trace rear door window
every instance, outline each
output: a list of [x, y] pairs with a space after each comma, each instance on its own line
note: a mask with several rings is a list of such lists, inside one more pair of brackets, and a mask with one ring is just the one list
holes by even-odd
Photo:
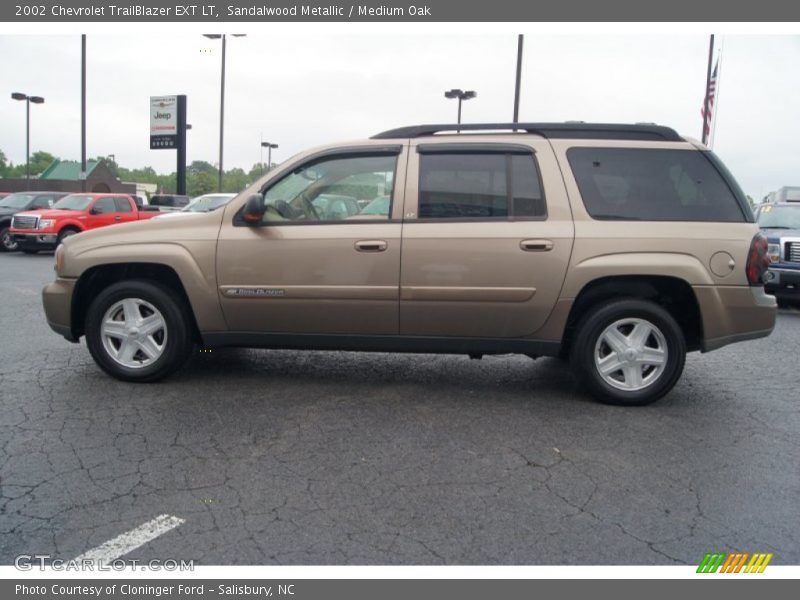
[[419, 219], [466, 219], [473, 220], [524, 218], [543, 218], [546, 213], [537, 167], [532, 154], [477, 153], [440, 153], [420, 154]]
[[97, 200], [93, 208], [96, 214], [104, 214], [113, 213], [117, 210], [114, 202], [114, 198], [110, 197], [104, 197]]
[[115, 197], [114, 199], [116, 207], [117, 212], [127, 213], [132, 211], [131, 205], [129, 200], [125, 197]]
[[738, 200], [722, 176], [703, 152], [686, 150], [660, 149], [572, 148], [566, 153], [587, 211], [593, 218], [603, 220], [741, 222], [747, 220]]

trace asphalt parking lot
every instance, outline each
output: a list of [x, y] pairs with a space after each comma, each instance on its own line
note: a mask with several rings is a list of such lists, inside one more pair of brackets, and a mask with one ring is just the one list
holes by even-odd
[[511, 356], [472, 361], [468, 357], [239, 350], [198, 353], [181, 374], [159, 385], [124, 384], [108, 378], [94, 365], [84, 345], [69, 344], [48, 329], [40, 306], [40, 288], [52, 278], [52, 256], [0, 255], [0, 564], [12, 564], [16, 555], [39, 553], [69, 560], [165, 513], [184, 522], [128, 554], [126, 558], [192, 559], [208, 564], [697, 564], [707, 551], [774, 552], [773, 564], [800, 564], [800, 361], [800, 310], [782, 308], [772, 337], [689, 357], [683, 378], [669, 396], [653, 406], [632, 409], [597, 405], [577, 388], [567, 368], [556, 360]]

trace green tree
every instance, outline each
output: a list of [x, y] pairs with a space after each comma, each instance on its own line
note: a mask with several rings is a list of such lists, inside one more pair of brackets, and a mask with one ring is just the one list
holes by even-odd
[[217, 178], [207, 172], [201, 172], [195, 174], [187, 175], [187, 192], [189, 196], [193, 197], [213, 192], [217, 189]]
[[94, 160], [100, 163], [104, 163], [114, 176], [121, 179], [119, 166], [116, 161], [110, 157], [105, 157], [101, 156], [90, 160]]
[[[30, 173], [32, 177], [39, 175], [49, 166], [56, 157], [48, 152], [42, 151], [35, 151], [30, 158]], [[11, 178], [22, 178], [26, 176], [26, 162], [15, 165], [8, 163], [4, 166], [0, 165], [0, 176]]]
[[[30, 158], [30, 173], [32, 177], [40, 174], [57, 158], [48, 152], [44, 151], [35, 151]], [[25, 164], [22, 165], [22, 173], [25, 174]]]
[[252, 167], [248, 173], [248, 177], [251, 182], [256, 180], [269, 171], [268, 164], [264, 162], [262, 163], [255, 163]]
[[234, 168], [224, 173], [223, 178], [223, 192], [233, 193], [237, 193], [241, 191], [249, 185], [250, 179], [243, 169], [239, 168]]
[[206, 173], [212, 175], [218, 175], [218, 168], [206, 161], [199, 160], [195, 160], [190, 163], [187, 168], [187, 175], [197, 175], [201, 173]]
[[9, 166], [6, 156], [2, 150], [0, 150], [0, 177], [5, 177]]

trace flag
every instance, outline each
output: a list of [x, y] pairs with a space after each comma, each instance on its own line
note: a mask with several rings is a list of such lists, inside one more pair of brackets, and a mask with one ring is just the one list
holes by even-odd
[[703, 127], [704, 139], [708, 139], [711, 129], [713, 117], [713, 111], [717, 85], [718, 73], [718, 68], [719, 58], [715, 64], [710, 80], [709, 80], [708, 84], [706, 101], [701, 109], [701, 115], [703, 118]]

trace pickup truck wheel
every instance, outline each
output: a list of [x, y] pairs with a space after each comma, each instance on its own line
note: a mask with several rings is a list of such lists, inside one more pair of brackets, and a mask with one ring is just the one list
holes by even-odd
[[604, 403], [629, 406], [649, 404], [664, 396], [674, 387], [682, 372], [685, 362], [686, 346], [682, 330], [670, 314], [656, 303], [635, 299], [624, 299], [603, 304], [589, 311], [580, 321], [571, 352], [571, 363], [579, 379], [595, 398]]
[[7, 223], [6, 225], [0, 226], [0, 251], [12, 252], [18, 250], [18, 245], [13, 239], [10, 233], [10, 227]]
[[151, 382], [164, 378], [179, 369], [190, 355], [193, 345], [188, 316], [182, 302], [168, 289], [152, 282], [141, 280], [132, 280], [118, 283], [106, 288], [95, 298], [88, 311], [85, 324], [87, 345], [94, 360], [106, 372], [117, 379], [136, 382]]
[[62, 231], [58, 236], [56, 246], [60, 245], [63, 241], [66, 238], [79, 233], [79, 231], [71, 228], [67, 228]]

